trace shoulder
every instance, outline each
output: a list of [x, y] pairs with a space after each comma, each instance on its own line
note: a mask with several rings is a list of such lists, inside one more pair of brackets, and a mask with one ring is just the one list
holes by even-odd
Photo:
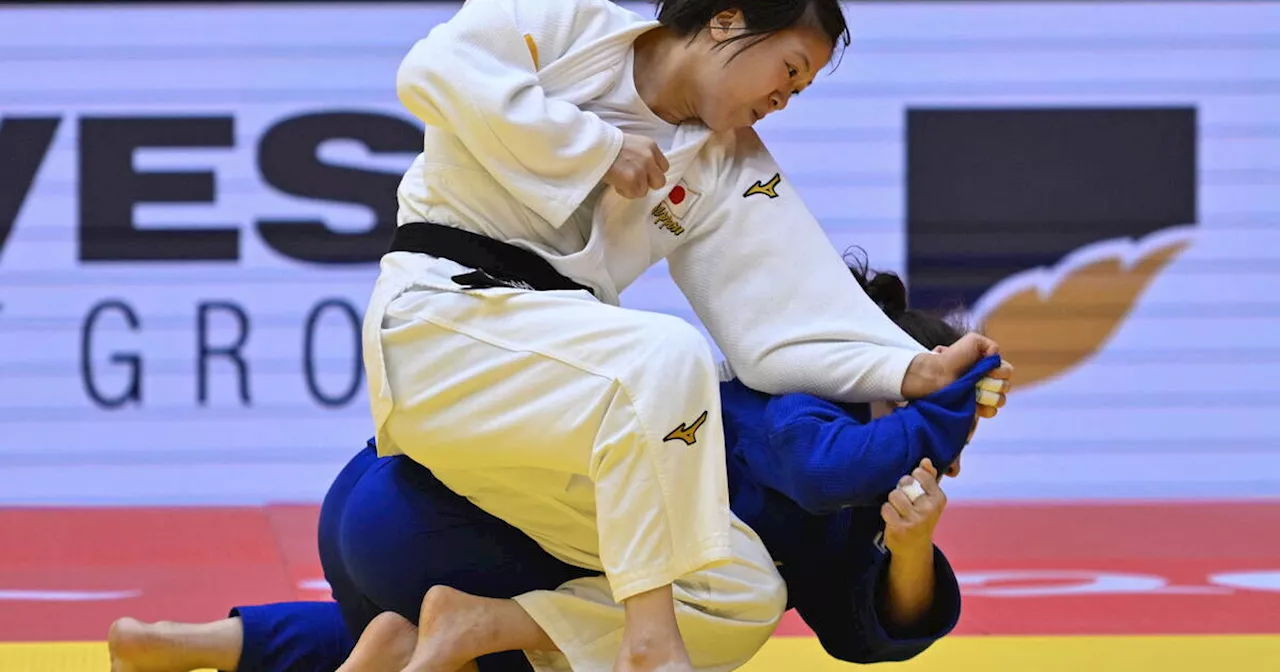
[[622, 31], [637, 23], [647, 21], [644, 17], [609, 0], [505, 0], [519, 29], [537, 41], [539, 49], [547, 62], [603, 37]]
[[781, 170], [764, 142], [754, 129], [746, 128], [714, 134], [704, 149], [704, 160], [716, 176], [716, 181], [720, 188], [748, 197], [758, 194], [764, 200], [772, 200], [778, 196], [774, 188], [782, 179]]
[[717, 132], [713, 134], [703, 149], [704, 157], [718, 161], [726, 165], [747, 161], [756, 160], [763, 156], [772, 159], [763, 140], [753, 128], [742, 128], [729, 131]]

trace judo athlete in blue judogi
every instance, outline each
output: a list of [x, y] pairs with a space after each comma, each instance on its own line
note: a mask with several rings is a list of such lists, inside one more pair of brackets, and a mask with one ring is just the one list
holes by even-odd
[[[795, 608], [833, 658], [856, 663], [906, 660], [953, 630], [961, 611], [957, 580], [942, 552], [932, 545], [932, 529], [945, 503], [933, 465], [954, 476], [975, 421], [978, 382], [1001, 362], [990, 356], [946, 389], [910, 403], [837, 404], [805, 394], [765, 395], [733, 379], [720, 384], [731, 506], [737, 519], [761, 538], [786, 583], [789, 608]], [[117, 621], [111, 639], [114, 672], [159, 672], [210, 667], [235, 671], [332, 671], [350, 657], [347, 669], [398, 669], [408, 662], [418, 637], [439, 639], [438, 669], [466, 669], [474, 658], [480, 671], [552, 669], [536, 644], [549, 641], [510, 598], [601, 578], [598, 573], [560, 562], [515, 528], [482, 511], [441, 484], [426, 468], [403, 456], [378, 458], [372, 439], [336, 478], [321, 509], [319, 537], [321, 560], [336, 602], [299, 602], [235, 608], [225, 620], [201, 625]], [[962, 333], [935, 316], [905, 308], [905, 291], [897, 277], [882, 273], [868, 283], [855, 271], [870, 294], [906, 332], [931, 349], [953, 343]], [[602, 588], [601, 609], [619, 609], [607, 600], [607, 586]], [[355, 638], [366, 637], [353, 655]]]

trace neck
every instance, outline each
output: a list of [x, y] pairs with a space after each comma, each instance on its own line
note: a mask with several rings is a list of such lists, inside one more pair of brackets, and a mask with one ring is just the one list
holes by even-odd
[[659, 118], [674, 125], [697, 119], [692, 102], [692, 94], [695, 88], [689, 76], [694, 70], [683, 65], [690, 53], [688, 39], [675, 35], [663, 26], [642, 34], [635, 42], [635, 86], [642, 100]]

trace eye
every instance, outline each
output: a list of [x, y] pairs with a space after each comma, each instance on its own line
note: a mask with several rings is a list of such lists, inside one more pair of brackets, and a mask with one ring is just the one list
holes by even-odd
[[[798, 69], [791, 65], [792, 64], [787, 63], [786, 66], [788, 78], [794, 80], [798, 73]], [[800, 89], [794, 89], [790, 92], [792, 96], [796, 96], [800, 95], [801, 91]]]

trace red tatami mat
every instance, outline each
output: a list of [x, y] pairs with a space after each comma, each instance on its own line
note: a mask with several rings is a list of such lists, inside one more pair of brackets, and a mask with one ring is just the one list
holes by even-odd
[[[939, 542], [966, 583], [964, 610], [958, 634], [1175, 634], [1280, 633], [1280, 502], [1048, 505], [1039, 504], [951, 505], [941, 526]], [[273, 506], [264, 508], [178, 508], [0, 509], [0, 641], [100, 640], [116, 617], [197, 621], [221, 618], [230, 606], [282, 600], [327, 598], [314, 548], [316, 506]], [[790, 614], [778, 634], [805, 635], [804, 625]]]

